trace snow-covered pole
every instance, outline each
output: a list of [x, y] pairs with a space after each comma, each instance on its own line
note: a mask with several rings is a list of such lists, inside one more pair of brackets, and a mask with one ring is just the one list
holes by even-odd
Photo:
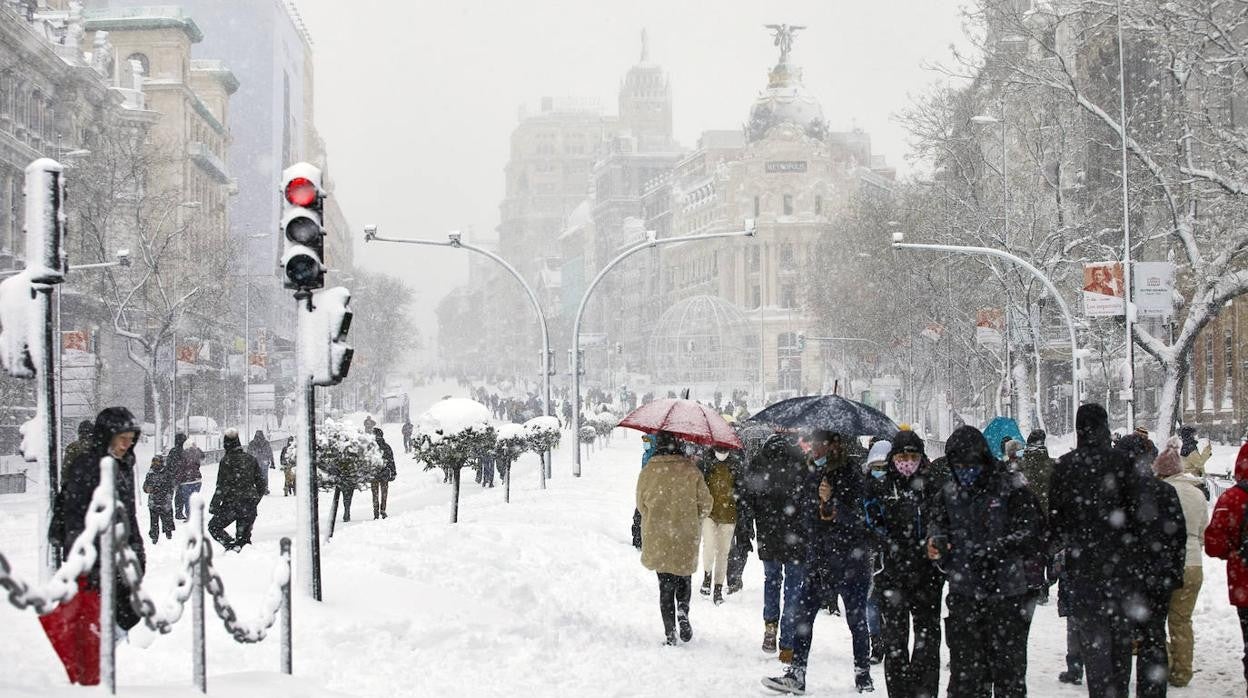
[[[457, 231], [449, 233], [447, 241], [423, 239], [384, 238], [377, 235], [376, 226], [365, 226], [365, 242], [374, 241], [449, 247], [463, 249], [481, 254], [491, 259], [500, 265], [520, 283], [527, 295], [537, 315], [541, 332], [542, 352], [541, 362], [543, 393], [543, 413], [549, 417], [554, 414], [551, 398], [551, 385], [552, 367], [548, 323], [538, 297], [523, 276], [507, 261], [495, 253], [462, 241], [461, 233]], [[542, 453], [541, 488], [545, 489], [549, 466], [550, 452]]]
[[287, 571], [286, 583], [282, 585], [282, 598], [280, 612], [281, 664], [280, 669], [283, 674], [291, 675], [293, 671], [291, 596], [290, 562], [291, 542], [288, 537], [283, 537], [280, 541], [281, 556], [284, 558]]
[[191, 495], [190, 506], [190, 523], [194, 528], [200, 542], [199, 556], [191, 576], [192, 586], [191, 594], [192, 608], [192, 658], [193, 682], [196, 689], [201, 693], [207, 693], [206, 670], [206, 653], [204, 587], [206, 573], [205, 564], [206, 551], [205, 547], [211, 544], [209, 540], [204, 534], [204, 502], [202, 496], [196, 493]]
[[319, 325], [311, 307], [312, 292], [302, 291], [296, 293], [299, 344], [296, 354], [297, 395], [296, 412], [299, 424], [296, 429], [296, 473], [297, 515], [299, 530], [297, 549], [300, 584], [305, 594], [317, 601], [322, 600], [320, 567], [318, 493], [314, 456], [315, 442], [315, 398], [311, 364], [314, 357], [307, 355], [317, 346], [326, 344], [326, 338], [315, 331]]
[[99, 662], [101, 682], [110, 695], [116, 694], [115, 665], [115, 598], [116, 592], [114, 530], [116, 524], [115, 461], [110, 454], [100, 460], [100, 486], [109, 505], [105, 513], [108, 524], [98, 537], [100, 598], [99, 617]]
[[903, 243], [903, 233], [893, 233], [893, 247], [899, 249], [914, 249], [974, 255], [985, 255], [1005, 260], [1021, 266], [1043, 283], [1054, 298], [1066, 321], [1071, 349], [1071, 377], [1072, 381], [1071, 410], [1071, 425], [1079, 407], [1080, 393], [1078, 378], [1079, 373], [1078, 369], [1079, 353], [1074, 318], [1065, 300], [1051, 281], [1037, 268], [1023, 259], [1005, 251], [983, 247], [920, 243]]
[[1135, 427], [1134, 390], [1134, 353], [1132, 287], [1132, 277], [1131, 264], [1132, 256], [1129, 214], [1125, 98], [1125, 55], [1123, 50], [1122, 1], [1118, 0], [1116, 16], [1117, 34], [1119, 97], [1120, 116], [1119, 125], [1122, 191], [1122, 218], [1124, 241], [1123, 263], [1124, 293], [1124, 312], [1126, 343], [1126, 371], [1124, 391], [1126, 396], [1126, 412], [1127, 432], [1133, 431]]
[[660, 239], [655, 238], [655, 231], [646, 231], [647, 240], [630, 247], [609, 262], [601, 269], [588, 286], [581, 299], [574, 319], [571, 351], [573, 390], [572, 396], [573, 418], [572, 423], [575, 445], [574, 449], [573, 476], [581, 477], [581, 449], [579, 436], [581, 407], [580, 402], [580, 392], [581, 356], [579, 340], [581, 324], [584, 312], [594, 290], [609, 271], [625, 259], [639, 251], [661, 245], [731, 237], [753, 237], [755, 233], [754, 219], [746, 219], [744, 230]]
[[60, 551], [47, 538], [46, 534], [59, 488], [59, 425], [57, 420], [56, 361], [59, 345], [54, 334], [56, 319], [52, 296], [54, 287], [63, 281], [66, 269], [64, 246], [66, 219], [64, 204], [65, 195], [62, 164], [45, 158], [33, 161], [25, 170], [25, 227], [27, 258], [26, 270], [38, 296], [38, 312], [41, 322], [32, 329], [28, 341], [38, 380], [36, 394], [36, 420], [40, 421], [43, 432], [37, 460], [44, 473], [44, 505], [40, 510], [40, 542], [41, 579], [47, 580], [60, 564]]

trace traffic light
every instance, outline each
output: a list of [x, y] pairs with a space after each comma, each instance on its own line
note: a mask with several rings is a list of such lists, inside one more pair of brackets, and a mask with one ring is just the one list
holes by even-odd
[[305, 344], [305, 350], [309, 352], [311, 382], [319, 387], [337, 385], [347, 376], [353, 356], [353, 349], [346, 341], [353, 315], [348, 307], [351, 296], [347, 288], [335, 287], [314, 293], [313, 301], [312, 321], [308, 323], [311, 333]]
[[806, 337], [803, 332], [799, 332], [796, 336], [796, 345], [797, 351], [801, 352], [805, 350], [806, 346]]
[[280, 261], [284, 274], [284, 287], [303, 291], [321, 288], [324, 282], [323, 203], [325, 195], [321, 185], [321, 170], [309, 164], [300, 162], [283, 171], [282, 190], [282, 216], [280, 224], [284, 241], [284, 253]]

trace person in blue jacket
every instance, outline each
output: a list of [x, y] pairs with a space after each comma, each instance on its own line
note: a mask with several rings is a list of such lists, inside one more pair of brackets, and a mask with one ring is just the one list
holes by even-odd
[[[644, 468], [654, 454], [656, 449], [656, 442], [654, 434], [643, 434], [642, 438], [643, 444], [643, 451], [641, 459], [641, 468]], [[639, 510], [635, 509], [631, 528], [632, 542], [633, 547], [638, 550], [642, 549], [641, 526], [641, 515]]]

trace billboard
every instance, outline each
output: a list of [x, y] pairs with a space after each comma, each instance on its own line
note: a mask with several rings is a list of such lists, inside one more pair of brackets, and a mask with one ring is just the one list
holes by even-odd
[[1141, 317], [1168, 318], [1173, 314], [1175, 275], [1175, 264], [1168, 262], [1138, 262], [1132, 264], [1132, 276], [1133, 302], [1136, 307], [1137, 315]]
[[1082, 292], [1085, 317], [1104, 317], [1123, 316], [1125, 307], [1124, 277], [1122, 262], [1109, 262], [1084, 263]]
[[1004, 314], [1001, 308], [982, 308], [976, 311], [976, 343], [981, 346], [999, 346], [1003, 345]]

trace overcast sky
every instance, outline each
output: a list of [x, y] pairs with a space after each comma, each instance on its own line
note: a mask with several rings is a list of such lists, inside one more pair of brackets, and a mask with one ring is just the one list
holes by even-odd
[[[791, 61], [803, 67], [805, 84], [819, 99], [832, 130], [861, 128], [872, 136], [874, 151], [904, 172], [907, 140], [893, 115], [941, 78], [929, 66], [949, 60], [951, 43], [963, 44], [958, 0], [811, 0], [776, 2], [657, 0], [471, 0], [400, 2], [393, 0], [296, 0], [316, 45], [316, 123], [327, 144], [338, 197], [356, 234], [366, 222], [379, 224], [384, 234], [441, 238], [451, 229], [475, 230], [475, 239], [494, 238], [510, 136], [521, 104], [535, 104], [542, 95], [591, 97], [614, 115], [620, 78], [640, 57], [640, 29], [649, 30], [651, 60], [666, 68], [673, 86], [676, 139], [691, 148], [703, 130], [740, 128], [778, 55], [764, 23], [808, 24], [796, 39]], [[357, 264], [403, 276], [428, 310], [420, 316], [427, 336], [433, 333], [431, 307], [451, 288], [466, 278], [466, 252], [446, 249], [357, 243]]]

